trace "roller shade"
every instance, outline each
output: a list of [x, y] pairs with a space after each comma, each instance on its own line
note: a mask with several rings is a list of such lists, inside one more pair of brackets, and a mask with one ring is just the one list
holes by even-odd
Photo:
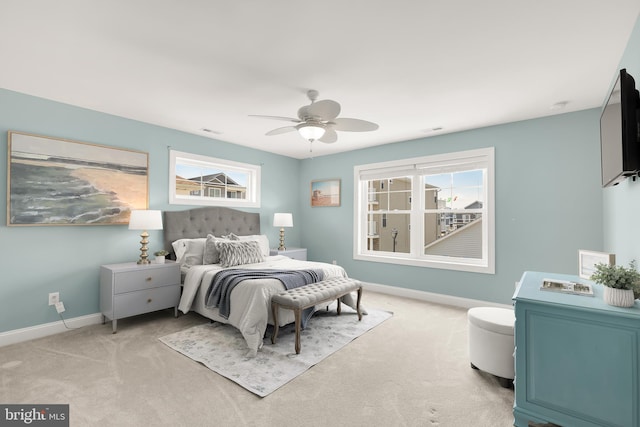
[[[437, 160], [405, 164], [394, 166], [364, 168], [360, 170], [358, 175], [360, 180], [386, 179], [395, 178], [406, 176], [412, 176], [417, 174], [424, 175], [429, 175], [458, 172], [469, 170], [485, 169], [489, 166], [485, 156], [470, 156], [472, 157], [443, 160]], [[421, 159], [412, 159], [416, 161]]]

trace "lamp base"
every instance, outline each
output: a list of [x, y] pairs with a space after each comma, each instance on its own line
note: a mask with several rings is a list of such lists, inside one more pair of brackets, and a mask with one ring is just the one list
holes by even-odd
[[147, 246], [148, 242], [148, 238], [149, 234], [148, 235], [147, 231], [143, 231], [140, 236], [141, 236], [141, 240], [140, 242], [141, 246], [140, 249], [141, 253], [140, 258], [137, 262], [137, 264], [150, 264], [150, 261], [148, 259], [148, 253], [147, 255], [148, 250]]
[[285, 237], [284, 232], [284, 228], [280, 228], [280, 245], [278, 248], [279, 252], [280, 251], [286, 250], [286, 247], [284, 245]]

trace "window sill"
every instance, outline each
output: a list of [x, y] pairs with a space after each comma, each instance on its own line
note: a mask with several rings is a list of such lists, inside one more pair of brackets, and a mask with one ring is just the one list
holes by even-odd
[[396, 256], [364, 254], [354, 254], [354, 259], [357, 260], [384, 263], [422, 267], [459, 271], [489, 274], [495, 274], [495, 270], [494, 266], [489, 266], [485, 264], [475, 263], [464, 263], [459, 261], [455, 262], [442, 262], [412, 258], [407, 256]]

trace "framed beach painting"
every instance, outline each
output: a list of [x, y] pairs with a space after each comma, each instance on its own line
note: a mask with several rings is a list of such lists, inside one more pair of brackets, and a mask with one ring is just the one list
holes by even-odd
[[128, 224], [131, 209], [148, 209], [148, 153], [56, 138], [10, 131], [8, 135], [7, 226], [68, 225], [115, 225]]
[[600, 263], [610, 265], [615, 265], [615, 254], [583, 250], [578, 250], [578, 261], [579, 277], [589, 279], [594, 272], [595, 274], [595, 266]]
[[311, 207], [335, 207], [340, 206], [340, 179], [330, 179], [326, 180], [315, 180], [311, 182]]

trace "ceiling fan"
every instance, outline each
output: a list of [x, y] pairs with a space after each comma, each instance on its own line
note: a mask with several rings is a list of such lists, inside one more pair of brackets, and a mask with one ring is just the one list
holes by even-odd
[[337, 131], [363, 132], [377, 130], [379, 126], [377, 124], [363, 120], [351, 118], [337, 118], [341, 110], [340, 104], [332, 100], [324, 100], [316, 101], [319, 93], [315, 90], [310, 90], [306, 92], [311, 103], [298, 109], [298, 118], [293, 118], [276, 116], [252, 115], [250, 116], [279, 120], [289, 121], [297, 124], [295, 125], [277, 128], [266, 133], [267, 137], [293, 131], [298, 131], [301, 136], [311, 142], [318, 140], [325, 143], [333, 143], [337, 141]]

